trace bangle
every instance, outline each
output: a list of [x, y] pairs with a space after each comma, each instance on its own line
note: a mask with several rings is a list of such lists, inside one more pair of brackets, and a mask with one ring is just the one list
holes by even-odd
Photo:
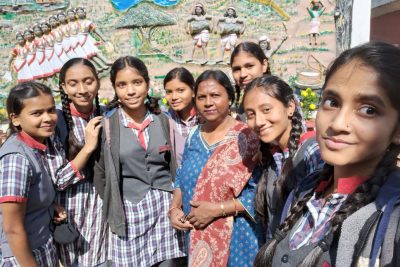
[[220, 206], [222, 213], [222, 217], [226, 217], [226, 212], [225, 211], [223, 201], [222, 203], [221, 201]]
[[175, 209], [181, 209], [178, 207], [172, 207], [168, 210], [167, 215], [169, 217], [170, 217], [170, 213]]
[[234, 197], [233, 199], [235, 211], [235, 216], [234, 214], [235, 217], [238, 216], [238, 210], [236, 204], [236, 200]]

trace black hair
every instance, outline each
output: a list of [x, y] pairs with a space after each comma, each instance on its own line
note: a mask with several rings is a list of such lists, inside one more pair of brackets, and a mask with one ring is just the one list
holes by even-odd
[[[371, 42], [345, 51], [335, 60], [328, 70], [323, 90], [326, 88], [327, 84], [333, 75], [341, 68], [347, 64], [357, 61], [362, 65], [373, 69], [378, 75], [378, 85], [386, 94], [390, 100], [393, 106], [398, 112], [398, 120], [400, 123], [400, 96], [398, 86], [400, 82], [400, 49], [392, 45], [378, 42]], [[370, 179], [358, 186], [354, 193], [349, 195], [339, 209], [333, 216], [331, 220], [331, 230], [329, 235], [322, 240], [303, 260], [299, 266], [306, 267], [316, 266], [322, 255], [330, 246], [334, 240], [338, 240], [343, 221], [357, 210], [374, 201], [378, 193], [379, 189], [385, 181], [389, 173], [396, 168], [397, 158], [400, 152], [400, 145], [392, 143], [386, 150], [386, 152], [380, 161]], [[284, 223], [280, 226], [274, 239], [262, 247], [256, 257], [254, 266], [265, 266], [271, 263], [276, 246], [290, 230], [303, 213], [305, 205], [311, 196], [310, 194], [292, 208]], [[326, 180], [333, 174], [333, 167], [326, 165], [324, 170], [320, 176], [320, 180]], [[362, 247], [360, 236], [354, 248], [358, 248]], [[358, 258], [353, 258], [352, 267], [357, 263]]]
[[[73, 131], [74, 124], [73, 119], [71, 114], [70, 105], [71, 101], [63, 88], [63, 84], [65, 87], [66, 74], [69, 69], [75, 66], [80, 64], [85, 66], [89, 68], [96, 79], [99, 86], [100, 81], [97, 74], [96, 69], [92, 63], [88, 60], [83, 58], [74, 58], [67, 61], [63, 66], [60, 71], [59, 76], [59, 87], [61, 98], [62, 105], [62, 109], [67, 125], [69, 135], [68, 136], [68, 147], [64, 148], [70, 160], [74, 159], [75, 157], [83, 147], [78, 141]], [[95, 101], [96, 114], [97, 116], [101, 114], [99, 101], [98, 94], [96, 94]]]
[[[230, 60], [230, 66], [232, 67], [235, 57], [241, 52], [245, 52], [250, 54], [254, 57], [263, 65], [266, 60], [268, 65], [267, 67], [267, 71], [266, 69], [265, 74], [271, 75], [270, 64], [269, 66], [268, 59], [263, 51], [259, 45], [253, 42], [242, 42], [236, 46], [232, 52]], [[235, 99], [237, 106], [239, 105], [240, 97], [240, 89], [239, 85], [235, 85], [236, 99]]]
[[214, 80], [224, 87], [228, 95], [229, 100], [232, 101], [234, 100], [235, 96], [234, 90], [232, 85], [228, 77], [223, 71], [219, 70], [206, 70], [198, 77], [196, 81], [194, 87], [194, 92], [196, 97], [197, 95], [198, 87], [201, 82], [208, 80]]
[[[143, 61], [138, 58], [131, 56], [125, 56], [119, 58], [115, 61], [111, 67], [110, 78], [112, 85], [115, 90], [115, 84], [117, 73], [122, 70], [128, 67], [135, 69], [143, 78], [149, 87], [150, 80], [147, 68]], [[159, 99], [154, 97], [147, 96], [147, 103], [145, 103], [146, 106], [151, 113], [158, 114], [160, 113], [160, 108], [158, 102]], [[109, 110], [119, 106], [118, 96], [115, 94], [114, 98], [108, 105]]]
[[11, 114], [19, 115], [24, 107], [24, 100], [42, 95], [48, 95], [53, 96], [50, 88], [43, 84], [31, 81], [28, 82], [25, 82], [18, 84], [11, 89], [8, 96], [6, 103], [7, 111], [10, 122], [9, 123], [9, 128], [11, 133], [17, 132], [22, 129], [18, 128], [20, 127], [15, 127], [12, 123]]
[[189, 86], [192, 91], [194, 88], [194, 84], [195, 82], [192, 74], [185, 68], [181, 67], [177, 67], [169, 71], [165, 77], [163, 81], [163, 85], [165, 89], [166, 84], [172, 80], [177, 79], [181, 82], [184, 83]]
[[[290, 192], [294, 187], [296, 182], [294, 177], [291, 173], [293, 166], [293, 158], [298, 148], [299, 141], [300, 137], [303, 132], [302, 125], [303, 120], [301, 114], [298, 109], [294, 109], [294, 112], [291, 118], [291, 129], [287, 145], [289, 152], [289, 156], [285, 161], [282, 168], [281, 175], [278, 177], [276, 187], [278, 193], [278, 197], [283, 201], [285, 200]], [[255, 79], [246, 87], [244, 96], [243, 97], [243, 103], [248, 93], [254, 90], [258, 90], [278, 100], [287, 108], [292, 103], [296, 104], [294, 93], [291, 87], [284, 81], [278, 77], [264, 74], [263, 76]], [[255, 206], [257, 214], [262, 218], [266, 225], [268, 221], [267, 214], [267, 206], [272, 203], [266, 203], [267, 197], [266, 198], [267, 190], [268, 168], [273, 158], [270, 145], [261, 141], [260, 149], [262, 154], [262, 160], [261, 162], [265, 169], [257, 186], [255, 200]]]

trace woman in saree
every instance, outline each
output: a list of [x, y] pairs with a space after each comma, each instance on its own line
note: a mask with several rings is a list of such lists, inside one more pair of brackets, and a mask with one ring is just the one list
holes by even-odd
[[234, 90], [228, 78], [221, 70], [208, 70], [201, 74], [195, 84], [195, 96], [196, 108], [204, 120], [204, 124], [192, 128], [186, 143], [181, 166], [177, 173], [175, 184], [174, 196], [168, 214], [174, 228], [187, 231], [187, 235], [190, 252], [189, 259], [189, 266], [252, 266], [253, 260], [259, 244], [260, 231], [254, 219], [254, 192], [260, 172], [256, 167], [255, 156], [257, 152], [259, 142], [257, 136], [242, 122], [236, 120], [229, 115], [230, 104], [234, 101]]

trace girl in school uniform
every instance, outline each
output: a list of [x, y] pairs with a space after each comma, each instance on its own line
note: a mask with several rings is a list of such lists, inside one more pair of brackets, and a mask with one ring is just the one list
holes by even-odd
[[[1, 261], [1, 266], [59, 266], [51, 230], [52, 221], [60, 222], [66, 218], [65, 210], [58, 206], [53, 205], [56, 193], [51, 179], [50, 170], [59, 161], [63, 161], [64, 155], [58, 150], [59, 145], [53, 135], [56, 126], [57, 116], [54, 99], [49, 88], [42, 84], [31, 82], [24, 82], [11, 89], [7, 102], [7, 111], [9, 115], [11, 135], [0, 149], [0, 200], [1, 248], [2, 252]], [[75, 173], [73, 163], [66, 163], [63, 174], [59, 172], [57, 176], [70, 179], [66, 172]]]
[[166, 115], [169, 116], [172, 121], [170, 125], [171, 137], [171, 141], [178, 166], [180, 165], [185, 143], [191, 129], [193, 127], [198, 124], [198, 119], [197, 112], [194, 103], [194, 79], [191, 73], [186, 68], [180, 67], [182, 68], [175, 68], [168, 72], [164, 80], [165, 97], [167, 100], [170, 107]]
[[323, 164], [320, 155], [318, 145], [315, 139], [315, 132], [304, 132], [302, 125], [303, 121], [292, 89], [286, 82], [275, 76], [266, 75], [255, 79], [246, 88], [243, 100], [244, 109], [248, 124], [259, 136], [261, 143], [261, 166], [264, 170], [257, 187], [255, 206], [259, 218], [263, 221], [267, 240], [271, 238], [275, 228], [279, 226], [285, 203], [291, 193], [290, 199], [294, 197], [292, 190], [300, 186], [304, 177], [322, 168]]
[[260, 77], [264, 74], [271, 74], [270, 68], [268, 60], [260, 46], [258, 44], [251, 42], [243, 42], [236, 46], [231, 55], [230, 65], [235, 83], [235, 105], [237, 108], [236, 112], [240, 120], [245, 121], [245, 118], [243, 108], [243, 97], [244, 91], [246, 86], [250, 83], [256, 78]]
[[93, 185], [93, 160], [91, 156], [97, 146], [98, 136], [101, 125], [101, 110], [98, 98], [98, 93], [100, 82], [93, 64], [85, 58], [75, 58], [70, 60], [61, 68], [59, 82], [62, 105], [62, 112], [59, 117], [58, 128], [60, 137], [69, 160], [81, 162], [78, 167], [81, 171], [81, 177], [76, 182], [65, 184], [55, 183], [60, 191], [57, 198], [59, 203], [64, 206], [68, 213], [68, 219], [76, 228], [81, 235], [75, 242], [64, 245], [59, 244], [58, 247], [61, 263], [65, 266], [99, 266], [106, 263], [107, 228], [102, 215], [102, 202]]
[[153, 107], [148, 106], [149, 75], [146, 67], [142, 61], [134, 57], [128, 56], [119, 58], [112, 66], [110, 76], [116, 94], [114, 99], [111, 103], [112, 110], [107, 113], [104, 122], [100, 158], [95, 162], [94, 177], [95, 186], [103, 200], [103, 212], [109, 224], [111, 232], [109, 248], [109, 258], [114, 266], [167, 266], [173, 263], [180, 265], [176, 260], [171, 263], [171, 259], [186, 256], [184, 234], [171, 228], [167, 213], [172, 196], [172, 183], [175, 172], [176, 163], [171, 155], [170, 131], [168, 118], [163, 114], [156, 115], [152, 113]]
[[314, 186], [302, 192], [303, 196], [291, 210], [287, 218], [274, 234], [274, 238], [261, 249], [254, 266], [398, 266], [400, 262], [398, 253], [399, 235], [399, 204], [400, 194], [399, 185], [400, 173], [396, 165], [400, 147], [400, 97], [398, 84], [400, 83], [400, 50], [394, 46], [383, 43], [368, 43], [343, 52], [333, 63], [327, 73], [316, 121], [317, 137], [322, 158], [326, 163], [325, 169], [310, 178], [317, 180]]

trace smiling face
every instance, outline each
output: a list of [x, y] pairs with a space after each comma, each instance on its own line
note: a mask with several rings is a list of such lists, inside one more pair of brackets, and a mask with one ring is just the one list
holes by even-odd
[[74, 65], [67, 70], [65, 76], [65, 83], [61, 84], [64, 91], [68, 96], [74, 105], [77, 110], [86, 113], [90, 112], [93, 108], [93, 101], [97, 94], [100, 84], [92, 70], [87, 66], [83, 64]]
[[317, 138], [323, 160], [329, 164], [347, 170], [351, 170], [356, 173], [363, 173], [367, 170], [373, 170], [382, 158], [390, 143], [400, 143], [399, 115], [385, 92], [378, 83], [378, 75], [376, 71], [359, 60], [353, 60], [337, 70], [328, 81], [323, 92], [316, 120]]
[[86, 14], [84, 10], [80, 9], [78, 9], [77, 12], [77, 14], [80, 19], [84, 19], [86, 16]]
[[49, 20], [50, 25], [54, 28], [58, 26], [58, 22], [55, 18], [51, 17]]
[[246, 51], [241, 51], [234, 57], [231, 68], [232, 68], [232, 72], [235, 82], [240, 88], [244, 87], [256, 78], [260, 77], [266, 72], [268, 65], [267, 59], [262, 63], [255, 57], [249, 53], [245, 52]]
[[73, 20], [72, 21], [76, 19], [75, 14], [73, 11], [68, 11], [67, 15], [69, 20]]
[[39, 142], [43, 143], [46, 138], [50, 137], [53, 133], [56, 125], [57, 119], [57, 115], [54, 100], [52, 96], [47, 94], [40, 94], [39, 96], [30, 98], [23, 100], [23, 108], [18, 115], [14, 114], [10, 114], [11, 120], [13, 125], [18, 128], [21, 129], [33, 138]]
[[258, 134], [260, 139], [265, 143], [270, 143], [274, 142], [287, 144], [287, 143], [291, 129], [291, 121], [290, 117], [293, 115], [295, 108], [294, 102], [289, 102], [289, 104], [286, 108], [282, 102], [266, 93], [263, 88], [254, 88], [246, 94], [244, 101], [244, 107], [248, 125], [252, 129]]
[[202, 7], [198, 6], [196, 6], [195, 9], [195, 13], [197, 16], [201, 16], [203, 11]]
[[228, 17], [233, 17], [235, 13], [235, 10], [231, 9], [233, 8], [229, 8], [228, 7], [227, 12]]
[[34, 30], [33, 28], [35, 36], [39, 37], [43, 35], [42, 29], [38, 26], [36, 26], [35, 28], [34, 26]]
[[24, 34], [24, 38], [25, 40], [30, 42], [31, 41], [33, 40], [34, 36], [32, 33], [33, 32], [27, 31], [25, 31]]
[[50, 32], [50, 29], [47, 24], [41, 24], [41, 28], [44, 33], [47, 34]]
[[21, 46], [24, 46], [25, 42], [26, 42], [24, 38], [25, 37], [21, 35], [17, 35], [16, 39], [18, 44]]
[[116, 75], [115, 84], [115, 91], [121, 104], [124, 108], [128, 110], [133, 111], [143, 108], [148, 92], [148, 85], [145, 80], [136, 69], [130, 67], [126, 67], [123, 69], [118, 71]]
[[201, 116], [208, 122], [221, 122], [228, 116], [229, 112], [229, 97], [226, 89], [214, 79], [210, 79], [202, 81], [198, 84], [197, 94], [195, 98], [196, 102], [196, 107]]
[[191, 109], [193, 105], [193, 102], [194, 92], [187, 84], [182, 82], [178, 79], [174, 79], [166, 83], [165, 87], [165, 91], [166, 93], [165, 97], [167, 100], [169, 105], [174, 111], [179, 112], [186, 109]]

